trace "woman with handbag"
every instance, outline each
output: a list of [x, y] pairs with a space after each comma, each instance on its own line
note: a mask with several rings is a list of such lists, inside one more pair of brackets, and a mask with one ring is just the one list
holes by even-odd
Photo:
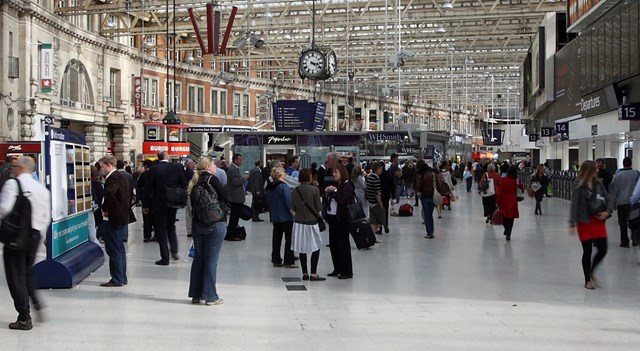
[[[187, 191], [190, 196], [190, 200], [192, 204], [192, 232], [195, 252], [190, 274], [189, 296], [194, 304], [200, 304], [201, 300], [205, 300], [205, 305], [218, 305], [223, 303], [216, 290], [217, 270], [218, 259], [226, 232], [226, 218], [224, 204], [225, 203], [224, 188], [219, 180], [215, 175], [217, 168], [210, 157], [204, 157], [196, 164], [196, 172], [189, 183]], [[218, 215], [214, 218], [215, 213], [200, 213], [197, 196], [203, 192], [194, 191], [195, 186], [206, 186], [200, 182], [207, 182], [216, 194], [215, 199], [219, 204]]]
[[334, 269], [328, 276], [336, 276], [340, 279], [349, 279], [353, 277], [352, 263], [349, 230], [351, 226], [351, 222], [347, 206], [353, 202], [354, 196], [354, 186], [349, 180], [349, 176], [345, 166], [341, 164], [337, 164], [333, 169], [333, 173], [337, 186], [329, 186], [325, 188], [328, 203], [327, 212], [327, 219], [329, 226], [329, 243]]
[[[322, 208], [319, 189], [315, 186], [311, 185], [312, 177], [311, 169], [306, 168], [299, 171], [299, 180], [301, 184], [292, 192], [292, 204], [291, 209], [294, 214], [294, 219], [291, 249], [297, 254], [298, 252], [303, 275], [302, 280], [319, 281], [323, 281], [327, 279], [317, 274], [317, 269], [322, 242], [320, 234], [321, 229], [319, 225], [322, 220], [319, 213], [321, 212]], [[309, 275], [307, 263], [307, 254], [311, 252], [311, 274]]]
[[509, 166], [506, 176], [501, 179], [500, 184], [500, 192], [497, 197], [497, 202], [499, 210], [503, 217], [504, 234], [507, 241], [510, 241], [515, 218], [519, 218], [517, 194], [518, 187], [523, 187], [519, 185], [517, 179], [517, 166]]
[[531, 181], [531, 187], [534, 193], [535, 199], [536, 200], [535, 215], [542, 215], [541, 208], [541, 203], [543, 198], [546, 193], [549, 182], [549, 178], [544, 174], [544, 164], [539, 164], [536, 170], [536, 173], [532, 176]]
[[496, 209], [497, 194], [499, 194], [500, 184], [500, 176], [496, 173], [496, 169], [494, 164], [489, 164], [487, 167], [487, 172], [483, 174], [480, 183], [480, 187], [481, 191], [482, 201], [484, 212], [484, 217], [486, 217], [486, 223], [492, 223], [492, 216]]
[[[607, 253], [607, 233], [605, 221], [613, 211], [613, 203], [610, 199], [605, 187], [601, 180], [597, 178], [598, 172], [594, 161], [588, 160], [582, 163], [578, 178], [578, 183], [572, 194], [571, 203], [570, 226], [570, 234], [575, 235], [576, 229], [583, 248], [582, 263], [586, 289], [593, 290], [598, 285], [593, 273], [598, 265]], [[592, 249], [593, 245], [598, 249], [596, 254], [592, 259]]]
[[[273, 228], [272, 233], [272, 246], [271, 261], [274, 267], [299, 268], [294, 263], [294, 255], [291, 244], [293, 224], [293, 216], [291, 212], [291, 188], [284, 182], [287, 175], [283, 167], [279, 166], [273, 168], [271, 172], [271, 177], [274, 181], [267, 186], [269, 193], [268, 198]], [[282, 244], [283, 234], [285, 238], [284, 255], [284, 264], [280, 252]]]

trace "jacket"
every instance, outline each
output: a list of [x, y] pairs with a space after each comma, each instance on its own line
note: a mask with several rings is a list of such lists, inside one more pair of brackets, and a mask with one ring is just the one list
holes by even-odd
[[337, 209], [336, 216], [339, 222], [346, 222], [348, 218], [349, 213], [346, 205], [353, 203], [354, 199], [354, 185], [348, 180], [337, 185], [337, 191], [327, 195], [329, 203], [333, 199], [335, 199], [337, 203]]
[[[23, 173], [14, 178], [7, 178], [0, 192], [0, 221], [12, 211], [18, 196], [18, 186], [17, 182], [20, 182], [20, 186], [22, 191], [31, 204], [31, 229], [38, 230], [42, 235], [46, 235], [51, 219], [51, 196], [49, 190], [31, 176], [31, 174]], [[11, 179], [17, 180], [15, 182], [9, 180]]]
[[505, 218], [519, 218], [519, 214], [517, 196], [517, 189], [518, 187], [517, 180], [509, 177], [503, 177], [500, 182], [500, 192], [497, 197], [497, 204], [501, 212]]
[[640, 176], [640, 172], [637, 171], [630, 168], [623, 168], [617, 172], [609, 186], [609, 188], [611, 199], [614, 203], [613, 206], [626, 205], [630, 203], [630, 198], [633, 193], [636, 184]]
[[[153, 213], [161, 211], [168, 207], [166, 192], [167, 186], [179, 186], [186, 189], [187, 182], [184, 176], [183, 168], [180, 164], [164, 161], [161, 162], [151, 167], [147, 172], [149, 172], [148, 178], [145, 179], [143, 202], [143, 208], [150, 208]], [[127, 181], [127, 186], [129, 186]]]
[[291, 188], [283, 182], [279, 180], [277, 180], [269, 184], [267, 188], [269, 193], [268, 199], [272, 223], [279, 223], [293, 221], [293, 216], [291, 212], [292, 205], [291, 198]]
[[103, 213], [106, 213], [110, 225], [118, 226], [127, 225], [136, 221], [135, 216], [131, 208], [130, 189], [130, 185], [127, 179], [119, 171], [113, 171], [107, 177], [105, 181], [104, 197], [102, 207]]
[[[591, 220], [588, 201], [587, 199], [590, 195], [591, 191], [585, 186], [580, 187], [576, 186], [573, 191], [571, 199], [570, 227], [575, 227], [577, 222], [582, 223], [590, 223]], [[600, 179], [596, 179], [595, 184], [595, 191], [599, 194], [603, 195], [607, 200], [607, 211], [612, 214], [613, 210], [613, 203], [603, 183]]]
[[254, 194], [260, 193], [260, 194], [264, 193], [264, 183], [261, 169], [255, 166], [250, 172], [248, 186], [247, 190]]
[[426, 171], [417, 179], [416, 186], [416, 192], [420, 193], [422, 198], [433, 199], [434, 189], [434, 173], [431, 171]]
[[[322, 210], [322, 205], [320, 199], [320, 193], [318, 187], [312, 185], [308, 183], [301, 183], [299, 186], [292, 190], [292, 194], [291, 208], [295, 215], [294, 221], [297, 223], [312, 225], [317, 223], [317, 218], [320, 214]], [[315, 210], [315, 214], [306, 207], [308, 206]], [[303, 202], [306, 201], [307, 205]]]
[[235, 164], [231, 164], [227, 171], [227, 187], [226, 192], [227, 200], [232, 203], [245, 203], [245, 194], [244, 183], [243, 179], [240, 174], [239, 168]]

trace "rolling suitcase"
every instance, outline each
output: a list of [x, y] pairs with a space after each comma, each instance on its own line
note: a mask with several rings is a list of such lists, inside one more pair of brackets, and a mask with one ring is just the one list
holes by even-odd
[[375, 234], [374, 234], [370, 224], [368, 222], [364, 222], [360, 222], [352, 223], [351, 225], [350, 232], [353, 238], [356, 245], [357, 249], [367, 249], [371, 247], [375, 244], [376, 240]]
[[412, 205], [408, 204], [404, 204], [400, 206], [398, 214], [399, 216], [404, 217], [412, 216], [413, 215], [413, 211], [414, 209]]

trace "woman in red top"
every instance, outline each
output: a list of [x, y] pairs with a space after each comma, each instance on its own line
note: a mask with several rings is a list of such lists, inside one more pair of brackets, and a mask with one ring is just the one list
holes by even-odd
[[[517, 167], [511, 166], [508, 170], [506, 176], [501, 178], [500, 183], [500, 191], [497, 200], [498, 207], [504, 218], [503, 225], [505, 229], [504, 232], [507, 241], [510, 241], [514, 220], [519, 217], [518, 203], [517, 198], [517, 190], [518, 186], [517, 179]], [[522, 185], [520, 185], [521, 189]]]
[[[571, 202], [570, 232], [575, 235], [576, 229], [583, 248], [582, 265], [585, 278], [585, 289], [594, 290], [597, 284], [593, 273], [596, 267], [602, 260], [607, 252], [607, 234], [605, 221], [613, 211], [613, 203], [610, 199], [603, 183], [597, 178], [598, 172], [595, 162], [588, 160], [583, 162], [580, 168], [579, 181], [573, 192]], [[592, 258], [592, 246], [597, 247], [597, 254]]]
[[486, 223], [491, 223], [492, 216], [496, 209], [496, 204], [497, 194], [499, 194], [500, 184], [501, 180], [499, 174], [496, 173], [494, 164], [489, 164], [487, 167], [487, 172], [483, 174], [480, 183], [481, 187], [487, 182], [491, 180], [494, 186], [489, 185], [489, 188], [485, 191], [481, 191], [483, 208], [484, 208], [484, 215], [486, 218]]

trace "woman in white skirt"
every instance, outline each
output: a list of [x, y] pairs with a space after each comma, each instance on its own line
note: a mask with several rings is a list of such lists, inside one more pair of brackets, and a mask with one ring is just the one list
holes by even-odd
[[[302, 280], [319, 281], [323, 281], [327, 278], [320, 277], [317, 273], [320, 249], [322, 242], [319, 228], [317, 223], [321, 210], [320, 193], [318, 187], [311, 185], [312, 176], [311, 169], [306, 168], [299, 171], [299, 177], [300, 185], [295, 188], [292, 192], [292, 211], [294, 214], [294, 220], [292, 240], [292, 245], [291, 249], [296, 253], [298, 253], [303, 274]], [[311, 253], [311, 273], [309, 275], [307, 257], [307, 253]]]

